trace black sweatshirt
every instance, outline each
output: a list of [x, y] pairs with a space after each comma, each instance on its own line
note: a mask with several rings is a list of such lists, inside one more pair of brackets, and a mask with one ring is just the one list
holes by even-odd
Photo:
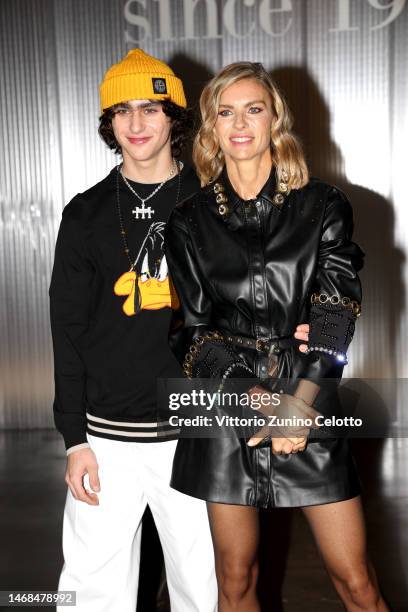
[[[171, 315], [171, 306], [177, 307], [177, 298], [170, 288], [163, 246], [164, 226], [177, 198], [179, 180], [178, 175], [166, 183], [144, 206], [129, 189], [115, 167], [106, 178], [87, 191], [76, 196], [64, 209], [56, 246], [55, 259], [50, 289], [51, 323], [54, 349], [55, 385], [54, 415], [56, 426], [63, 436], [67, 449], [87, 441], [86, 433], [115, 440], [145, 442], [168, 440], [174, 430], [166, 437], [166, 429], [157, 425], [156, 380], [181, 376], [181, 370], [168, 345], [168, 331]], [[184, 167], [181, 173], [179, 202], [199, 189], [198, 179], [191, 169]], [[121, 233], [117, 200], [117, 179], [119, 179], [119, 199], [132, 262], [137, 259], [135, 272], [131, 272]], [[129, 182], [139, 195], [146, 198], [157, 185]]]

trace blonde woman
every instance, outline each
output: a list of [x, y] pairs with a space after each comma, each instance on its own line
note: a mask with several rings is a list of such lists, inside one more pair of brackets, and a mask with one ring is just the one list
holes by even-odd
[[[301, 413], [310, 414], [333, 414], [336, 408], [321, 391], [319, 381], [324, 378], [339, 378], [347, 358], [346, 353], [360, 309], [361, 289], [357, 273], [362, 265], [363, 253], [352, 241], [352, 210], [345, 196], [338, 189], [310, 177], [301, 148], [291, 130], [291, 119], [284, 100], [262, 65], [242, 61], [225, 67], [206, 85], [200, 100], [202, 123], [194, 143], [194, 160], [203, 189], [174, 209], [167, 226], [166, 251], [171, 276], [182, 305], [175, 313], [170, 342], [188, 377], [220, 378], [224, 387], [240, 378], [254, 378], [252, 394], [259, 390], [257, 381], [271, 374], [315, 382], [306, 387], [300, 381], [285, 398]], [[258, 527], [257, 507], [300, 507], [306, 515], [332, 581], [348, 611], [381, 611], [388, 610], [379, 592], [373, 568], [368, 560], [358, 477], [345, 440], [324, 435], [324, 430], [302, 429], [263, 439], [265, 431], [254, 435], [250, 440], [236, 436], [179, 440], [173, 468], [172, 486], [185, 494], [206, 500], [214, 545], [219, 591], [219, 611], [259, 611], [256, 595]], [[301, 321], [312, 322], [307, 352], [301, 352], [292, 336]]]

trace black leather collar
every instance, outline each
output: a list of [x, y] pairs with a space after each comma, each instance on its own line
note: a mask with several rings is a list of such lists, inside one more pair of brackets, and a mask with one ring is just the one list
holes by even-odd
[[[224, 185], [226, 194], [228, 198], [229, 203], [230, 213], [241, 202], [245, 202], [235, 191], [229, 179], [225, 166], [218, 180]], [[261, 198], [268, 200], [269, 202], [273, 204], [273, 200], [276, 190], [276, 174], [273, 166], [268, 179], [255, 198], [246, 201], [251, 202]]]
[[[266, 182], [255, 198], [247, 200], [243, 200], [235, 191], [229, 179], [225, 165], [222, 171], [218, 178], [207, 186], [206, 193], [210, 196], [211, 200], [215, 205], [217, 213], [227, 225], [229, 229], [235, 230], [242, 225], [243, 219], [242, 215], [237, 212], [240, 205], [250, 204], [263, 199], [273, 206], [274, 209], [279, 211], [281, 207], [274, 202], [274, 198], [276, 195], [276, 173], [273, 166]], [[226, 196], [226, 201], [220, 204], [216, 199], [219, 192], [219, 187], [217, 190], [217, 183], [222, 186], [221, 192]], [[227, 209], [226, 213], [220, 210], [224, 204]]]

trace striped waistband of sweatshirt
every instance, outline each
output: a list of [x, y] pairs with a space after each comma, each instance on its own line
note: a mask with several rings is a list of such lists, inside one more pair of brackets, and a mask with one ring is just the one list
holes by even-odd
[[111, 420], [99, 417], [86, 413], [88, 433], [111, 439], [126, 441], [148, 442], [161, 441], [177, 438], [181, 429], [170, 426], [169, 421], [153, 421], [149, 422], [137, 421], [119, 421]]

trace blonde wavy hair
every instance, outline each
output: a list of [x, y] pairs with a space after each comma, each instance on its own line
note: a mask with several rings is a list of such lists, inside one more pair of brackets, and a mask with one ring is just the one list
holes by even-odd
[[243, 79], [253, 79], [259, 82], [266, 90], [270, 96], [274, 118], [271, 129], [271, 148], [273, 161], [279, 182], [287, 175], [289, 189], [301, 188], [308, 183], [309, 173], [301, 145], [297, 138], [291, 131], [293, 120], [285, 100], [270, 76], [261, 63], [243, 62], [236, 62], [225, 67], [207, 83], [200, 97], [201, 125], [194, 140], [193, 153], [193, 159], [202, 187], [207, 185], [217, 179], [226, 163], [214, 131], [214, 127], [218, 116], [219, 105], [222, 92], [229, 86]]

